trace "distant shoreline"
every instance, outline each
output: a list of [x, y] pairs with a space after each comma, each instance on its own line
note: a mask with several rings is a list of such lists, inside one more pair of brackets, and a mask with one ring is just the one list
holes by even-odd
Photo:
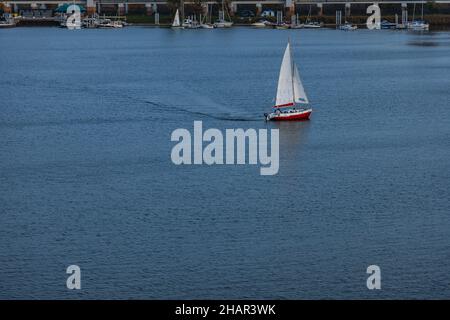
[[[432, 30], [450, 30], [450, 14], [434, 14], [423, 17], [430, 25]], [[52, 20], [34, 20], [18, 20], [16, 27], [31, 27], [54, 26], [59, 26], [59, 22]], [[165, 21], [157, 25], [149, 19], [148, 21], [143, 21], [140, 19], [134, 19], [134, 16], [126, 16], [126, 20], [129, 24], [129, 26], [139, 26], [169, 28], [171, 23]], [[351, 16], [347, 18], [348, 22], [355, 24], [364, 30], [368, 16], [357, 15], [359, 16]], [[325, 28], [335, 28], [336, 25], [334, 16], [324, 16], [326, 15], [320, 17], [320, 19], [313, 19], [311, 20], [321, 22]], [[240, 21], [234, 22], [234, 27], [246, 27], [258, 29], [270, 29], [270, 27], [264, 28], [251, 27], [254, 20], [248, 22]], [[382, 17], [382, 20], [387, 20], [391, 22], [395, 22], [395, 15], [387, 15]], [[304, 18], [300, 20], [303, 22]], [[258, 20], [264, 20], [263, 19], [256, 19]]]

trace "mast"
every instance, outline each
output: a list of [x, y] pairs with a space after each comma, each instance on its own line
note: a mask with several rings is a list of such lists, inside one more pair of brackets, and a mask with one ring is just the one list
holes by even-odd
[[181, 17], [181, 21], [184, 22], [185, 15], [184, 8], [184, 0], [180, 0]]
[[421, 10], [422, 8], [421, 13], [421, 20], [423, 21], [424, 6], [424, 4], [422, 1], [422, 6]]
[[224, 0], [222, 0], [222, 13], [220, 18], [219, 16], [219, 22], [220, 20], [225, 21], [225, 13], [224, 8], [225, 10], [224, 4]]
[[292, 101], [294, 104], [295, 106], [295, 96], [294, 79], [294, 71], [295, 73], [294, 67], [295, 65], [293, 59], [292, 51], [291, 47], [290, 36], [288, 39], [290, 57], [291, 69], [291, 76], [292, 94]]
[[310, 22], [311, 14], [312, 5], [310, 4], [308, 13], [306, 22], [309, 23]]
[[211, 25], [212, 21], [212, 5], [210, 8], [208, 3], [209, 18], [209, 21], [208, 21]]

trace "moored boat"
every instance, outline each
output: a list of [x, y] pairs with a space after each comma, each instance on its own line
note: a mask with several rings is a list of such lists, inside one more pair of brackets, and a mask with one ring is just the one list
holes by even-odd
[[290, 25], [289, 27], [289, 24], [283, 23], [278, 23], [280, 24], [276, 24], [275, 27], [277, 29], [281, 30], [285, 29], [289, 29]]
[[15, 19], [9, 14], [5, 13], [1, 18], [0, 16], [0, 28], [8, 28], [15, 27], [16, 25]]
[[232, 26], [233, 24], [233, 22], [228, 21], [224, 20], [220, 20], [220, 19], [214, 22], [214, 27], [219, 28], [228, 28]]
[[407, 28], [412, 30], [415, 31], [424, 31], [429, 30], [429, 24], [422, 20], [416, 20], [407, 24]]
[[266, 121], [277, 121], [308, 120], [312, 112], [312, 108], [309, 107], [309, 102], [301, 81], [298, 69], [293, 59], [290, 42], [288, 42], [283, 58], [280, 70], [277, 91], [276, 102], [272, 112], [264, 114]]
[[208, 16], [208, 14], [202, 17], [202, 15], [200, 15], [200, 28], [205, 29], [214, 29], [214, 25], [211, 22], [211, 14], [212, 8], [211, 10], [208, 3], [207, 6], [207, 10], [209, 14]]
[[82, 20], [82, 27], [85, 28], [97, 28], [99, 24], [99, 20], [97, 18], [93, 17], [87, 17]]
[[[234, 22], [228, 21], [226, 20], [225, 15], [226, 9], [224, 4], [224, 0], [222, 0], [222, 9], [223, 10], [219, 11], [219, 19], [214, 22], [214, 27], [219, 28], [227, 28], [232, 27], [233, 23]], [[229, 14], [228, 15], [229, 17]]]
[[316, 22], [307, 22], [302, 26], [305, 28], [320, 28], [323, 26], [320, 23]]
[[424, 8], [423, 7], [423, 2], [422, 5], [421, 20], [415, 20], [415, 11], [416, 5], [414, 2], [413, 15], [413, 19], [412, 21], [407, 23], [406, 28], [415, 31], [425, 31], [429, 30], [429, 24], [425, 22], [423, 18], [424, 16], [424, 11], [423, 13]]
[[214, 25], [207, 23], [202, 23], [201, 25], [200, 23], [200, 28], [207, 29], [214, 29]]
[[112, 28], [123, 28], [121, 21], [108, 19], [103, 19], [97, 24], [98, 28], [105, 28], [103, 29]]
[[16, 26], [17, 25], [13, 22], [0, 21], [0, 28], [11, 28]]
[[275, 29], [287, 29], [289, 28], [289, 24], [284, 21], [283, 12], [284, 11], [278, 11], [277, 14], [277, 19], [276, 24], [273, 25]]
[[264, 28], [272, 25], [272, 23], [266, 20], [260, 20], [262, 21], [255, 22], [250, 25], [253, 27], [260, 28]]
[[323, 26], [319, 22], [311, 20], [311, 13], [312, 5], [310, 5], [307, 17], [304, 24], [304, 28], [320, 28]]
[[304, 28], [304, 24], [300, 23], [300, 20], [297, 13], [296, 15], [291, 17], [291, 23], [290, 28], [293, 29], [300, 29]]
[[290, 28], [293, 29], [300, 29], [304, 28], [304, 24], [291, 24]]
[[184, 20], [182, 26], [187, 29], [197, 29], [201, 27], [200, 23], [194, 18], [196, 17], [189, 17]]
[[386, 20], [383, 20], [380, 24], [380, 28], [383, 29], [396, 29], [398, 25], [397, 23], [390, 22]]
[[348, 31], [353, 31], [357, 29], [357, 26], [355, 25], [350, 24], [352, 23], [345, 22], [344, 24], [339, 26], [338, 28], [339, 30]]
[[171, 28], [176, 29], [181, 29], [185, 28], [181, 25], [180, 18], [179, 10], [177, 9], [176, 13], [174, 17], [173, 24], [172, 22]]

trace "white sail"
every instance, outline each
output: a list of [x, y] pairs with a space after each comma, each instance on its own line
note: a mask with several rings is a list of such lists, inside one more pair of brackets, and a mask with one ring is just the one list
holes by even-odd
[[177, 27], [181, 26], [180, 21], [179, 10], [177, 9], [172, 25], [172, 27]]
[[294, 97], [293, 74], [292, 75], [293, 68], [291, 54], [290, 49], [290, 45], [288, 42], [283, 58], [280, 70], [276, 100], [276, 106], [286, 106], [293, 105], [294, 101]]
[[302, 84], [299, 73], [298, 69], [295, 63], [293, 67], [294, 71], [293, 84], [294, 90], [294, 101], [297, 103], [309, 103], [309, 102]]

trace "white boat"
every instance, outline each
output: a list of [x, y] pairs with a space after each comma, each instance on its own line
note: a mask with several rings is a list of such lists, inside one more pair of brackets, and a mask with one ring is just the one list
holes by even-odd
[[421, 20], [415, 20], [415, 5], [414, 3], [413, 15], [413, 19], [412, 21], [407, 23], [407, 29], [410, 29], [414, 31], [424, 31], [429, 30], [429, 24], [424, 21], [423, 18], [423, 2], [422, 5], [422, 9]]
[[7, 28], [14, 27], [17, 25], [14, 22], [0, 21], [0, 28]]
[[290, 28], [293, 29], [302, 29], [304, 28], [304, 24], [297, 24], [295, 25], [291, 25]]
[[114, 21], [112, 23], [115, 29], [116, 28], [123, 28], [124, 26], [123, 22], [118, 20]]
[[313, 21], [311, 21], [311, 10], [312, 6], [310, 5], [307, 17], [305, 22], [303, 26], [305, 28], [321, 28], [322, 26], [319, 22]]
[[283, 15], [283, 11], [277, 11], [277, 21], [275, 25], [274, 23], [274, 28], [280, 30], [287, 29], [291, 26], [285, 22], [284, 19]]
[[296, 24], [291, 24], [290, 28], [293, 29], [302, 29], [306, 26], [304, 24], [298, 23], [294, 23]]
[[0, 16], [0, 28], [6, 28], [15, 27], [16, 25], [14, 18], [9, 14], [5, 13], [1, 18]]
[[345, 22], [344, 24], [339, 26], [338, 28], [339, 30], [348, 31], [352, 31], [357, 29], [357, 26], [355, 25], [350, 24], [352, 23]]
[[184, 27], [181, 25], [180, 18], [179, 10], [177, 9], [173, 22], [171, 26], [173, 28], [183, 29]]
[[210, 9], [209, 4], [207, 4], [207, 8], [208, 14], [202, 17], [202, 15], [200, 15], [200, 28], [207, 29], [214, 29], [214, 25], [211, 23], [211, 19], [212, 9]]
[[407, 28], [416, 31], [424, 31], [429, 30], [429, 24], [422, 20], [416, 20], [407, 24]]
[[385, 20], [381, 21], [380, 25], [380, 29], [396, 29], [398, 25], [398, 23], [395, 23], [387, 21], [388, 20]]
[[214, 27], [219, 28], [228, 28], [232, 26], [233, 24], [233, 22], [222, 20], [218, 20], [214, 22]]
[[99, 24], [99, 22], [97, 18], [93, 17], [87, 17], [82, 20], [82, 27], [85, 28], [97, 28]]
[[0, 21], [0, 28], [8, 28], [15, 27], [16, 25], [16, 24], [12, 22], [8, 22]]
[[184, 19], [182, 26], [187, 29], [197, 29], [201, 27], [200, 24], [195, 18], [192, 17]]
[[233, 24], [233, 22], [222, 20], [218, 19], [220, 20], [218, 20], [214, 23], [214, 27], [219, 28], [228, 28], [232, 26]]
[[304, 22], [306, 23], [302, 26], [305, 28], [320, 28], [323, 26], [317, 22], [313, 22], [309, 21], [311, 22]]
[[267, 22], [265, 21], [258, 21], [260, 22], [255, 22], [251, 24], [252, 27], [259, 28], [263, 28], [267, 27]]
[[98, 25], [98, 28], [123, 28], [121, 21], [115, 20], [113, 21], [109, 19], [102, 19]]
[[289, 29], [290, 25], [289, 27], [289, 24], [283, 23], [279, 23], [281, 24], [276, 24], [275, 27], [275, 29], [282, 30]]
[[200, 28], [207, 29], [214, 29], [214, 25], [207, 23], [202, 23], [201, 25], [200, 23]]
[[293, 29], [302, 29], [304, 26], [304, 24], [300, 23], [300, 21], [297, 13], [295, 16], [291, 16], [291, 23], [290, 28]]
[[277, 92], [276, 102], [272, 112], [264, 114], [267, 121], [281, 121], [304, 120], [308, 120], [312, 112], [312, 108], [309, 107], [309, 102], [301, 81], [299, 72], [292, 55], [290, 42], [288, 42], [283, 58], [280, 70]]
[[232, 26], [234, 22], [228, 21], [225, 19], [225, 15], [226, 9], [225, 10], [224, 0], [222, 0], [222, 9], [223, 10], [219, 11], [219, 19], [214, 23], [214, 27], [219, 28], [228, 28]]

